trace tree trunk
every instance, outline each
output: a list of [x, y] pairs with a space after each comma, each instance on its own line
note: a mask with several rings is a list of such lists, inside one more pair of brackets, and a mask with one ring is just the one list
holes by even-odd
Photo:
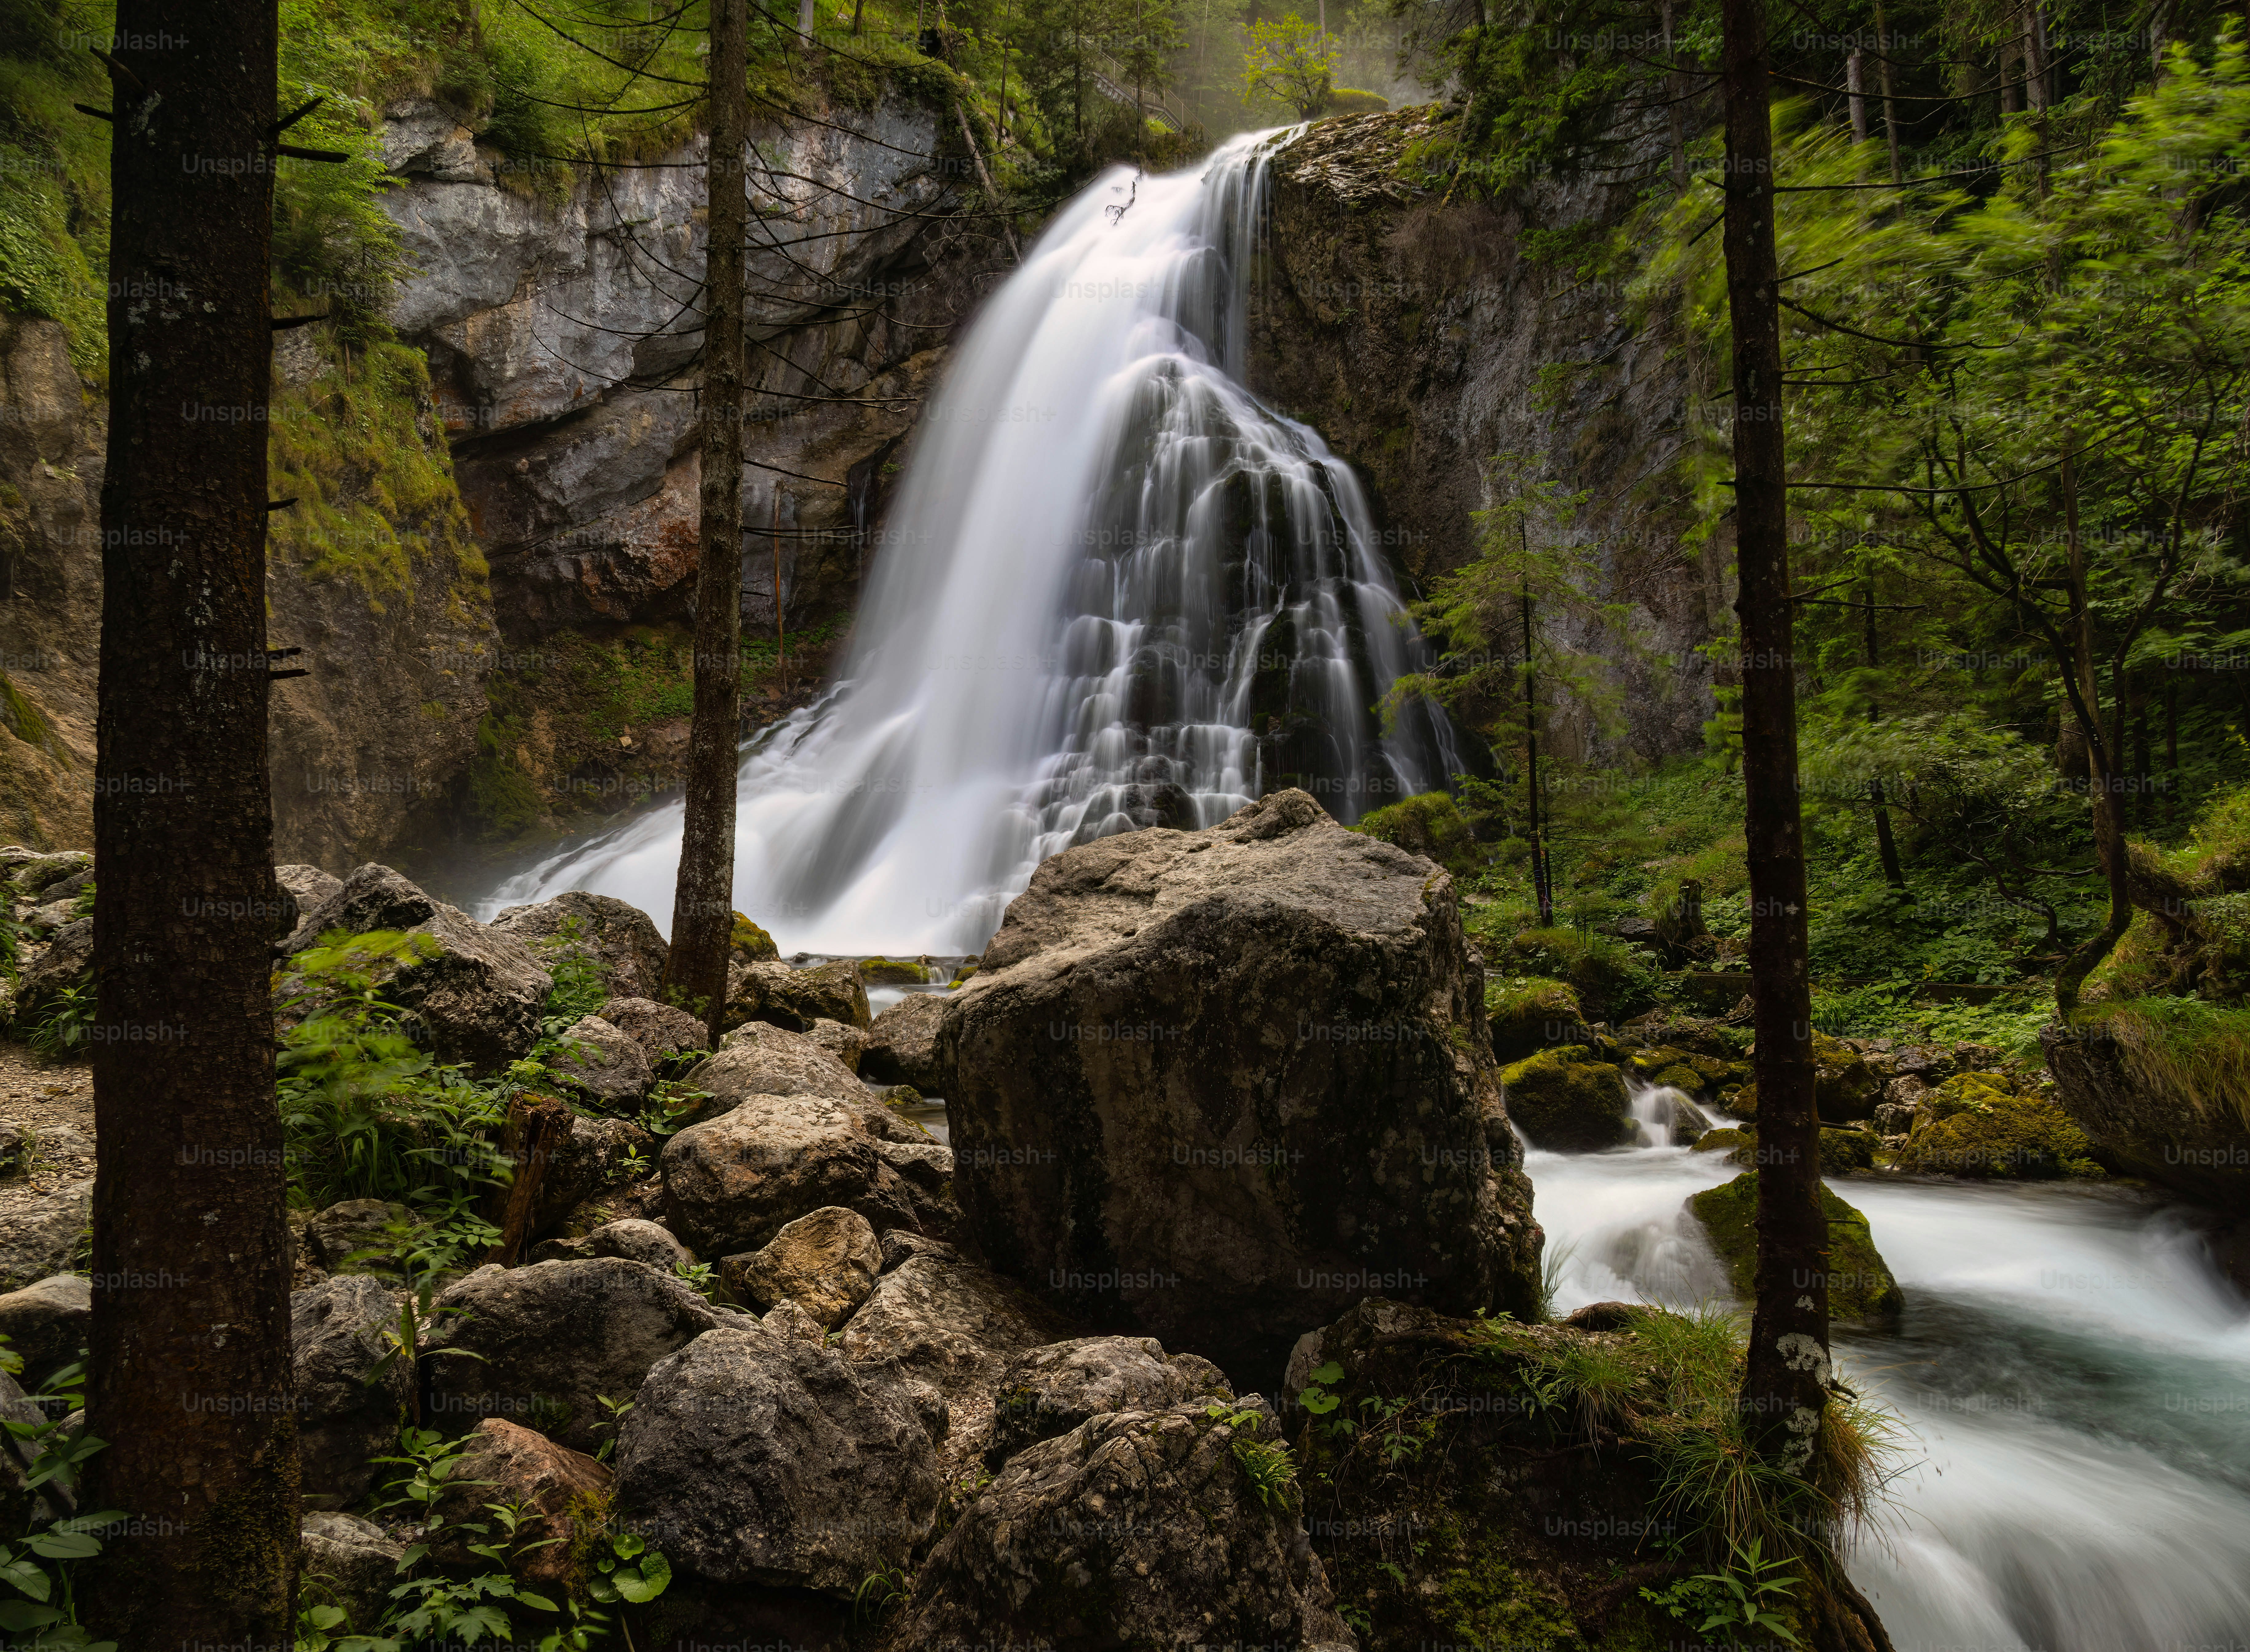
[[[1682, 100], [1686, 93], [1685, 78], [1676, 67], [1668, 67], [1665, 78], [1671, 174], [1675, 191], [1685, 192], [1688, 186], [1688, 167], [1685, 144], [1685, 111]], [[1673, 0], [1663, 0], [1661, 13], [1664, 53], [1667, 65], [1676, 64], [1676, 50], [1674, 35], [1674, 10]]]
[[1848, 55], [1846, 66], [1849, 120], [1855, 143], [1866, 143], [1870, 136], [1867, 101], [1864, 93], [1862, 52], [1856, 48]]
[[2075, 461], [2071, 442], [2067, 437], [2059, 477], [2064, 502], [2068, 596], [2071, 607], [2068, 639], [2076, 687], [2072, 707], [2085, 749], [2093, 829], [2109, 897], [2109, 910], [2102, 928], [2076, 947], [2057, 969], [2055, 993], [2059, 1016], [2067, 1016], [2075, 1007], [2086, 975], [2104, 959], [2129, 926], [2131, 913], [2129, 858], [2124, 848], [2125, 832], [2111, 747], [2100, 726], [2100, 700], [2093, 651], [2084, 549], [2079, 529]]
[[293, 1634], [299, 1488], [288, 1294], [292, 1265], [268, 974], [282, 904], [273, 871], [265, 568], [272, 341], [269, 289], [279, 27], [274, 1], [121, 0], [114, 28], [128, 45], [111, 59], [110, 412], [101, 509], [103, 582], [93, 807], [98, 1017], [93, 1045], [97, 1139], [87, 1432], [110, 1443], [88, 1463], [88, 1508], [117, 1507], [136, 1518], [79, 1581], [78, 1596], [104, 1632], [135, 1649], [182, 1644], [287, 1645]]
[[[1888, 886], [1902, 891], [1906, 886], [1881, 776], [1879, 773], [1870, 779], [1870, 795], [1880, 861]], [[1874, 583], [1872, 575], [1867, 582], [1864, 632], [1866, 663], [1871, 671], [1879, 666], [1879, 644], [1876, 618]], [[1871, 696], [1867, 716], [1871, 726], [1881, 721], [1880, 705]]]
[[1881, 3], [1874, 7], [1874, 18], [1877, 37], [1879, 79], [1882, 98], [1885, 134], [1892, 182], [1900, 182], [1903, 177], [1893, 84], [1892, 43], [1885, 24], [1885, 14]]
[[1533, 654], [1532, 605], [1526, 584], [1521, 599], [1524, 649], [1528, 804], [1532, 850], [1531, 864], [1541, 928], [1552, 928], [1554, 920], [1551, 883], [1549, 875], [1541, 815], [1536, 741], [1536, 672]]
[[1822, 1424], [1829, 1373], [1826, 1224], [1819, 1195], [1810, 1019], [1805, 869], [1798, 797], [1777, 253], [1765, 30], [1761, 0], [1723, 0], [1726, 153], [1724, 245], [1732, 332], [1739, 625], [1742, 645], [1742, 739], [1751, 904], [1750, 964], [1754, 999], [1760, 1155], [1754, 1314], [1742, 1400], [1749, 1436], [1760, 1454], [1791, 1474], [1806, 1470]]
[[667, 985], [705, 1024], [714, 1050], [721, 1038], [732, 924], [740, 695], [744, 261], [748, 219], [744, 155], [748, 126], [746, 9], [742, 0], [714, 0], [711, 11], [708, 220], [701, 438], [700, 533], [693, 713], [687, 765], [683, 833], [677, 878]]

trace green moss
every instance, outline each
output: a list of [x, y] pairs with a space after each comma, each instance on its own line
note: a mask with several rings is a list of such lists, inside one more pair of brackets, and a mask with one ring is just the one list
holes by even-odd
[[1872, 1169], [1878, 1139], [1867, 1130], [1822, 1127], [1819, 1133], [1819, 1156], [1822, 1176], [1844, 1176], [1853, 1171]]
[[923, 966], [913, 960], [871, 958], [861, 960], [858, 968], [863, 984], [873, 986], [893, 985], [910, 986], [927, 984], [928, 972]]
[[2041, 1180], [2064, 1176], [2091, 1178], [2105, 1174], [2092, 1158], [2092, 1142], [2062, 1109], [2050, 1099], [1966, 1086], [1956, 1091], [1957, 1078], [1924, 1103], [1912, 1135], [1895, 1162], [1900, 1170], [1979, 1179]]
[[468, 774], [469, 812], [490, 836], [512, 836], [535, 823], [545, 812], [541, 789], [514, 758], [523, 733], [519, 725], [488, 712], [479, 722], [476, 753]]
[[1590, 1015], [1607, 1021], [1618, 1021], [1654, 1003], [1663, 974], [1654, 957], [1612, 937], [1577, 929], [1558, 928], [1522, 930], [1502, 943], [1492, 960], [1494, 967], [1569, 981]]
[[2174, 1103], [2188, 1114], [2216, 1119], [2232, 1115], [2250, 1129], [2250, 1008], [2233, 1008], [2189, 998], [2143, 998], [2101, 1008], [2078, 1019], [2089, 1036], [2106, 1035], [2117, 1043], [2125, 1073], [2141, 1091]]
[[733, 914], [734, 919], [729, 940], [729, 955], [749, 962], [778, 958], [777, 946], [770, 933], [741, 912]]
[[1451, 797], [1439, 791], [1413, 795], [1368, 813], [1353, 829], [1439, 863], [1458, 877], [1472, 876], [1483, 864], [1484, 856]]
[[1439, 1602], [1432, 1614], [1455, 1644], [1467, 1648], [1538, 1648], [1560, 1652], [1587, 1646], [1575, 1623], [1569, 1601], [1549, 1580], [1518, 1566], [1500, 1545], [1487, 1541], [1473, 1545], [1467, 1564], [1448, 1572], [1439, 1581]]
[[1544, 1050], [1505, 1068], [1501, 1074], [1508, 1114], [1536, 1146], [1557, 1151], [1589, 1151], [1623, 1145], [1633, 1139], [1635, 1128], [1628, 1112], [1629, 1096], [1620, 1070], [1612, 1064], [1585, 1060], [1590, 1052], [1583, 1046], [1564, 1046]]
[[1704, 1090], [1704, 1076], [1694, 1067], [1682, 1063], [1663, 1068], [1654, 1075], [1652, 1082], [1657, 1085], [1672, 1087], [1690, 1094], [1699, 1094]]
[[273, 492], [299, 503], [268, 517], [272, 553], [293, 560], [313, 580], [349, 579], [358, 585], [376, 613], [384, 611], [384, 599], [415, 588], [418, 565], [441, 559], [448, 586], [484, 602], [487, 570], [456, 485], [449, 446], [437, 421], [424, 357], [410, 346], [387, 341], [335, 353], [308, 385], [276, 389], [269, 453]]
[[1755, 1147], [1755, 1132], [1734, 1127], [1721, 1127], [1708, 1131], [1701, 1135], [1692, 1146], [1691, 1152], [1724, 1152], [1732, 1154], [1738, 1150], [1746, 1147]]
[[[1903, 1296], [1875, 1247], [1865, 1216], [1824, 1185], [1820, 1197], [1828, 1224], [1827, 1265], [1831, 1313], [1839, 1319], [1873, 1319], [1895, 1315], [1903, 1305]], [[1745, 1302], [1753, 1297], [1757, 1257], [1756, 1210], [1759, 1172], [1750, 1169], [1727, 1183], [1690, 1196], [1687, 1207], [1702, 1225], [1728, 1268], [1734, 1290]]]

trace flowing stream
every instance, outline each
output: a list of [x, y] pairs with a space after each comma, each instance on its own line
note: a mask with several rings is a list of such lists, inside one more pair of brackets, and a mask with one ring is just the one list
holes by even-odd
[[[1857, 1542], [1849, 1565], [1901, 1652], [2240, 1652], [2250, 1646], [2250, 1318], [2180, 1216], [2113, 1190], [2065, 1185], [1977, 1187], [1853, 1179], [1832, 1185], [1869, 1217], [1874, 1241], [1907, 1295], [1907, 1311], [1895, 1330], [1839, 1330], [1834, 1345], [1847, 1382], [1894, 1410], [1911, 1438], [1890, 1519]], [[1719, 1156], [1657, 1146], [1577, 1156], [1531, 1151], [1528, 1166], [1549, 1247], [1565, 1247], [1557, 1311], [1605, 1299], [1644, 1299], [1679, 1307], [1730, 1297], [1725, 1270], [1682, 1202], [1736, 1173]]]
[[[1446, 723], [1416, 702], [1386, 734], [1370, 709], [1425, 654], [1383, 565], [1363, 495], [1315, 431], [1265, 409], [1239, 383], [1273, 134], [1233, 138], [1198, 168], [1160, 177], [1108, 173], [1062, 211], [973, 325], [921, 423], [839, 680], [821, 700], [753, 741], [741, 767], [735, 901], [789, 951], [978, 952], [1040, 861], [1076, 842], [1148, 825], [1210, 826], [1269, 789], [1301, 784], [1347, 823], [1376, 804], [1442, 784], [1460, 765]], [[667, 928], [681, 822], [675, 805], [562, 853], [503, 885], [487, 908], [581, 887], [629, 900]]]

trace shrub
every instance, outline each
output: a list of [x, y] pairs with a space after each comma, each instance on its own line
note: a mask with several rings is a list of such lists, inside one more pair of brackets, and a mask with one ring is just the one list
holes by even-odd
[[1481, 868], [1486, 857], [1451, 797], [1440, 791], [1411, 796], [1370, 812], [1355, 826], [1356, 830], [1439, 863], [1457, 877], [1470, 877]]
[[1495, 963], [1524, 974], [1552, 978], [1569, 982], [1589, 1016], [1605, 1021], [1621, 1020], [1653, 1005], [1665, 980], [1660, 965], [1651, 954], [1615, 938], [1576, 929], [1554, 928], [1525, 930], [1508, 941]]

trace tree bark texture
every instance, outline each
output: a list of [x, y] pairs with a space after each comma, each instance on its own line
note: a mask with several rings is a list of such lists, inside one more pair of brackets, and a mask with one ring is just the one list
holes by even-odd
[[710, 113], [702, 387], [701, 393], [700, 562], [696, 590], [694, 699], [685, 792], [685, 816], [673, 909], [667, 986], [704, 1022], [714, 1050], [721, 1036], [731, 937], [740, 709], [745, 250], [747, 238], [747, 10], [743, 0], [715, 0], [711, 10]]
[[1805, 1470], [1821, 1424], [1829, 1373], [1826, 1220], [1820, 1205], [1811, 1039], [1805, 870], [1798, 795], [1774, 187], [1765, 25], [1760, 0], [1725, 0], [1723, 81], [1726, 116], [1724, 244], [1732, 334], [1739, 622], [1747, 843], [1752, 904], [1750, 955], [1754, 997], [1760, 1158], [1754, 1315], [1742, 1400], [1749, 1435], [1760, 1453], [1791, 1473]]
[[278, 16], [273, 0], [121, 0], [111, 75], [110, 410], [101, 510], [103, 578], [94, 796], [96, 1028], [93, 1043], [97, 1139], [87, 1432], [109, 1444], [89, 1461], [86, 1496], [137, 1518], [81, 1577], [77, 1594], [100, 1628], [125, 1645], [288, 1644], [293, 1636], [299, 1495], [288, 1298], [292, 1264], [269, 980], [271, 943], [286, 925], [273, 865], [265, 573], [272, 337], [268, 279], [276, 153]]

